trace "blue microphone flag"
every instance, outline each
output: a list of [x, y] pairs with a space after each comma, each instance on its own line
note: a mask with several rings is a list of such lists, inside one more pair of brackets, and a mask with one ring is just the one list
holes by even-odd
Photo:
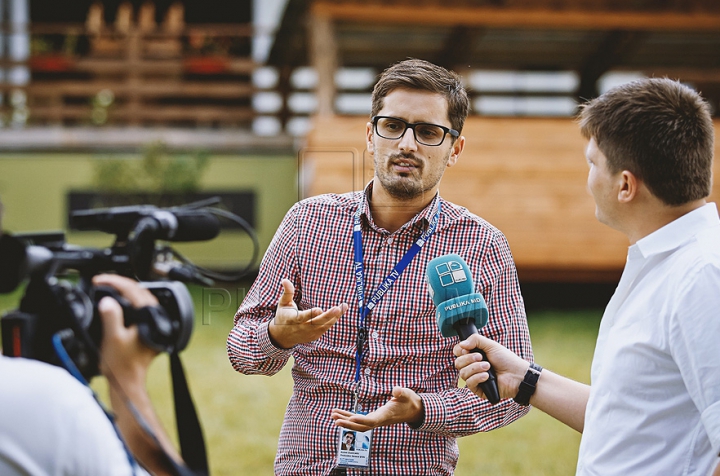
[[488, 309], [482, 294], [474, 292], [473, 279], [467, 264], [458, 254], [448, 254], [434, 259], [429, 262], [426, 269], [426, 279], [429, 287], [429, 291], [437, 310], [437, 320], [442, 336], [449, 337], [458, 335], [453, 325], [459, 321], [469, 319], [474, 322], [477, 328], [482, 328], [488, 321]]

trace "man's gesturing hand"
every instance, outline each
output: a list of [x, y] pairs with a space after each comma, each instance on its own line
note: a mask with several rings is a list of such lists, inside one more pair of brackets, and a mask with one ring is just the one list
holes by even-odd
[[283, 279], [282, 284], [283, 291], [278, 302], [275, 318], [270, 323], [268, 331], [275, 344], [282, 348], [291, 348], [296, 345], [313, 341], [322, 336], [348, 309], [348, 305], [344, 303], [324, 311], [318, 307], [307, 310], [299, 311], [296, 304], [293, 300], [295, 289], [291, 281]]
[[333, 409], [331, 415], [337, 426], [357, 431], [366, 431], [374, 428], [401, 423], [408, 423], [415, 426], [424, 420], [424, 405], [419, 395], [409, 388], [399, 387], [393, 387], [392, 397], [385, 405], [366, 415], [353, 413], [342, 409]]

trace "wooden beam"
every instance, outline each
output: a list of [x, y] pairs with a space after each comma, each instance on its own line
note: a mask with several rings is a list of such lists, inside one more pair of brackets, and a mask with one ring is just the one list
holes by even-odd
[[72, 127], [58, 128], [37, 127], [0, 129], [0, 140], [4, 151], [70, 151], [87, 150], [91, 151], [112, 150], [137, 150], [145, 144], [155, 141], [163, 141], [173, 150], [203, 150], [236, 153], [250, 150], [263, 151], [281, 151], [292, 154], [294, 139], [290, 136], [285, 135], [265, 137], [252, 134], [247, 130], [235, 128], [205, 129], [164, 127], [160, 128], [130, 128], [123, 126], [115, 127], [106, 125], [102, 127]]
[[312, 13], [316, 15], [325, 15], [336, 21], [348, 21], [378, 23], [422, 24], [440, 26], [451, 26], [460, 25], [477, 27], [575, 29], [604, 30], [608, 29], [654, 31], [720, 31], [720, 14], [708, 12], [689, 13], [681, 12], [657, 12], [582, 10], [560, 10], [478, 7], [456, 7], [446, 4], [430, 6], [426, 5], [394, 5], [350, 3], [333, 3], [327, 0], [323, 0], [312, 3]]
[[104, 89], [109, 89], [117, 96], [132, 94], [145, 97], [179, 97], [208, 98], [246, 98], [251, 96], [255, 89], [251, 84], [238, 82], [234, 83], [226, 82], [219, 83], [183, 82], [175, 80], [161, 81], [146, 81], [134, 86], [124, 82], [95, 80], [97, 81], [69, 81], [37, 81], [21, 87], [15, 86], [0, 86], [0, 91], [12, 89], [23, 89], [33, 96], [92, 96]]
[[704, 69], [689, 67], [684, 68], [680, 67], [669, 67], [665, 68], [658, 67], [654, 68], [631, 68], [632, 71], [642, 71], [645, 75], [653, 77], [668, 77], [672, 79], [676, 79], [681, 81], [694, 82], [720, 82], [720, 68], [712, 67]]
[[446, 68], [451, 69], [468, 62], [474, 49], [474, 45], [479, 37], [485, 34], [485, 29], [473, 28], [461, 25], [455, 25], [447, 37], [443, 46], [436, 58], [435, 63]]
[[311, 14], [308, 24], [310, 43], [310, 58], [318, 77], [316, 89], [317, 105], [317, 115], [326, 116], [334, 114], [334, 103], [336, 91], [334, 78], [338, 63], [338, 51], [332, 18], [325, 14]]
[[597, 82], [601, 76], [609, 70], [640, 45], [648, 32], [625, 31], [613, 30], [604, 33], [604, 38], [593, 52], [587, 56], [579, 71], [580, 81], [576, 96], [580, 103], [587, 101], [598, 96]]
[[[164, 122], [181, 120], [188, 121], [208, 121], [235, 122], [250, 121], [256, 116], [251, 108], [214, 106], [170, 106], [154, 105], [150, 107], [139, 105], [138, 107], [120, 106], [111, 109], [108, 114], [108, 122], [112, 122], [116, 119], [139, 121], [143, 120]], [[90, 106], [66, 105], [58, 106], [30, 106], [30, 113], [34, 118], [43, 119], [84, 119], [89, 120], [92, 112]]]

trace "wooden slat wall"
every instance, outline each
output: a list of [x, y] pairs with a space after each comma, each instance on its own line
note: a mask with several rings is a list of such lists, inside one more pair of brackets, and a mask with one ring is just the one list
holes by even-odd
[[[616, 281], [624, 264], [628, 242], [624, 235], [596, 221], [594, 214], [594, 202], [586, 190], [587, 166], [584, 156], [585, 141], [580, 135], [578, 125], [571, 119], [487, 118], [470, 117], [465, 126], [466, 148], [455, 167], [448, 169], [441, 184], [441, 193], [444, 198], [466, 207], [499, 228], [508, 238], [521, 279], [543, 281], [556, 280]], [[362, 188], [372, 177], [372, 157], [365, 152], [364, 134], [367, 118], [335, 117], [317, 120], [308, 138], [308, 146], [301, 155], [305, 195], [333, 192], [339, 193]], [[720, 186], [716, 180], [711, 201], [720, 200]], [[720, 165], [715, 160], [715, 176], [720, 176]], [[716, 136], [720, 131], [720, 123], [716, 122]]]

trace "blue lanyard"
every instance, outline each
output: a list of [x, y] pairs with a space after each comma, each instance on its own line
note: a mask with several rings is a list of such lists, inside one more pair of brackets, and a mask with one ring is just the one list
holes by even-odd
[[365, 324], [365, 319], [376, 306], [409, 264], [436, 230], [441, 211], [441, 206], [438, 198], [437, 211], [426, 230], [415, 242], [385, 278], [370, 298], [366, 306], [365, 301], [363, 253], [360, 217], [361, 204], [354, 216], [353, 236], [354, 256], [354, 268], [356, 284], [356, 290], [360, 319], [356, 344], [356, 356], [355, 383], [360, 381], [360, 365], [363, 354], [363, 348], [368, 336]]

